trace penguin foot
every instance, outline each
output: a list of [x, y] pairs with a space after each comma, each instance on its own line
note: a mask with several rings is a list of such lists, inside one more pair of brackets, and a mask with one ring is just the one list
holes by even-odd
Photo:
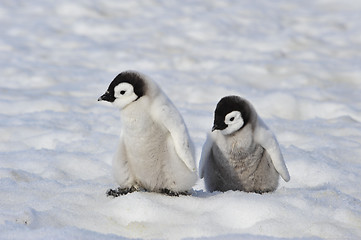
[[161, 189], [160, 192], [160, 193], [170, 196], [175, 196], [177, 197], [181, 195], [189, 195], [191, 194], [186, 191], [182, 192], [177, 192], [164, 188], [165, 189]]
[[129, 193], [131, 193], [135, 191], [137, 191], [137, 189], [133, 186], [129, 188], [123, 188], [119, 187], [116, 189], [111, 189], [107, 190], [106, 195], [108, 197], [117, 197], [121, 195], [125, 195]]

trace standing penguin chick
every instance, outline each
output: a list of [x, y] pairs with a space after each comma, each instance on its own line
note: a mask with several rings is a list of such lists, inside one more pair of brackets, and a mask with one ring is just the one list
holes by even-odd
[[120, 110], [121, 120], [121, 131], [120, 140], [117, 152], [113, 160], [113, 174], [116, 181], [120, 187], [116, 190], [109, 190], [107, 195], [118, 196], [140, 189], [157, 192], [165, 193], [169, 195], [175, 195], [186, 192], [192, 188], [195, 183], [197, 178], [196, 169], [194, 158], [194, 149], [189, 137], [187, 129], [181, 115], [172, 103], [157, 85], [157, 84], [142, 74], [135, 71], [125, 71], [116, 76], [109, 86], [107, 91], [97, 101], [104, 100], [110, 102]]
[[251, 104], [246, 100], [237, 96], [228, 96], [221, 99], [216, 107], [214, 117], [214, 125], [203, 147], [200, 163], [200, 177], [204, 179], [206, 187], [208, 191], [220, 191], [237, 190], [260, 193], [275, 191], [278, 185], [279, 175], [286, 181], [290, 180], [289, 174], [281, 153], [277, 140], [273, 134], [262, 121]]

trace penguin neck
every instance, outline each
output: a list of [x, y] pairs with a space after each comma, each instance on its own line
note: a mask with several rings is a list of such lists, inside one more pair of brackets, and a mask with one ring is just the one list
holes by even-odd
[[122, 128], [125, 129], [130, 129], [134, 130], [138, 129], [141, 130], [142, 126], [145, 126], [144, 122], [148, 120], [149, 116], [148, 112], [150, 107], [149, 100], [148, 96], [144, 96], [133, 102], [120, 111], [120, 119], [122, 124]]
[[231, 134], [227, 135], [219, 134], [224, 137], [223, 138], [223, 143], [225, 147], [226, 145], [228, 149], [227, 152], [234, 152], [236, 148], [238, 152], [239, 151], [243, 151], [247, 152], [254, 144], [253, 137], [253, 130], [251, 124], [247, 124], [247, 125], [243, 127], [239, 130]]

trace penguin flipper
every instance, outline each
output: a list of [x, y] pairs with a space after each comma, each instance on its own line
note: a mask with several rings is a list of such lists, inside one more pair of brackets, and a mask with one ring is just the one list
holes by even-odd
[[183, 119], [178, 111], [173, 104], [169, 103], [170, 104], [163, 104], [158, 108], [152, 111], [153, 116], [168, 130], [172, 138], [175, 149], [178, 156], [184, 163], [191, 172], [196, 172], [196, 167], [194, 157], [194, 148], [190, 138], [186, 127]]
[[208, 162], [211, 155], [211, 151], [213, 143], [212, 137], [210, 132], [207, 136], [206, 140], [202, 148], [202, 151], [199, 166], [199, 172], [200, 178], [203, 178], [204, 176], [205, 166], [206, 168], [207, 162]]
[[261, 119], [258, 119], [258, 123], [255, 129], [254, 137], [256, 142], [258, 143], [267, 151], [271, 158], [272, 162], [274, 166], [277, 171], [286, 182], [290, 181], [290, 176], [282, 155], [278, 142], [275, 136], [274, 135], [263, 122]]

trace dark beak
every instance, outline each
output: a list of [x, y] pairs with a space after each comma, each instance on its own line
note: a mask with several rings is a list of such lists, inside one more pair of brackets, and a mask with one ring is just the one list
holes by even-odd
[[98, 98], [98, 101], [104, 101], [113, 102], [115, 100], [114, 96], [111, 95], [109, 91], [107, 91], [107, 92], [103, 94], [103, 95]]
[[215, 123], [212, 128], [212, 132], [218, 129], [218, 127]]

